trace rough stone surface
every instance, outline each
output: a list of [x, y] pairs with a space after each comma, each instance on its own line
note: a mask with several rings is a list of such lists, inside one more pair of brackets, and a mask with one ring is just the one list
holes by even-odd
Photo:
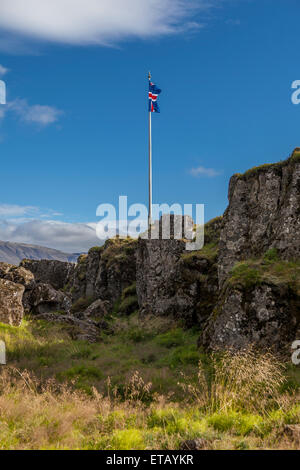
[[242, 175], [235, 175], [231, 178], [229, 188], [229, 205], [224, 215], [220, 240], [219, 263], [218, 269], [220, 286], [224, 284], [229, 272], [237, 261], [261, 256], [270, 248], [277, 248], [282, 258], [291, 260], [300, 257], [300, 166], [299, 149], [296, 149], [290, 159], [277, 164], [264, 166], [260, 168], [251, 170]]
[[3, 278], [11, 269], [15, 267], [14, 265], [3, 262], [0, 262], [0, 278]]
[[10, 281], [4, 279], [0, 279], [0, 322], [8, 324], [12, 326], [19, 326], [23, 318], [24, 312], [22, 301], [23, 294], [25, 289], [23, 285], [17, 284]]
[[26, 289], [28, 289], [33, 288], [35, 283], [34, 276], [30, 271], [22, 267], [12, 267], [9, 271], [9, 272], [4, 275], [4, 278], [12, 282], [23, 285]]
[[60, 291], [56, 291], [52, 286], [48, 284], [41, 283], [36, 285], [33, 289], [27, 292], [24, 297], [24, 303], [27, 310], [34, 314], [52, 313], [53, 312], [63, 311], [67, 313], [70, 312], [71, 307], [72, 303], [70, 297]]
[[136, 277], [136, 267], [135, 256], [137, 241], [130, 239], [117, 239], [108, 240], [103, 247], [91, 249], [88, 254], [80, 257], [77, 264], [72, 278], [69, 283], [68, 288], [71, 293], [74, 301], [81, 297], [89, 297], [109, 302], [110, 309], [120, 297], [123, 290], [134, 282]]
[[290, 345], [296, 337], [296, 332], [300, 324], [300, 298], [290, 291], [287, 287], [267, 284], [261, 284], [250, 288], [230, 287], [225, 288], [203, 334], [200, 339], [200, 344], [212, 350], [228, 348], [243, 349], [253, 345], [265, 349], [270, 348], [283, 353], [286, 345]]
[[20, 267], [24, 268], [32, 272], [36, 281], [42, 283], [49, 284], [55, 289], [63, 289], [72, 275], [75, 269], [75, 264], [71, 263], [54, 260], [25, 260], [20, 263]]
[[204, 321], [213, 309], [217, 293], [217, 276], [216, 265], [211, 261], [201, 256], [200, 252], [195, 252], [195, 256], [191, 253], [185, 251], [185, 243], [180, 240], [148, 240], [140, 239], [138, 243], [137, 256], [137, 277], [136, 286], [139, 304], [142, 314], [150, 313], [159, 316], [171, 315], [184, 320], [187, 325], [198, 324]]

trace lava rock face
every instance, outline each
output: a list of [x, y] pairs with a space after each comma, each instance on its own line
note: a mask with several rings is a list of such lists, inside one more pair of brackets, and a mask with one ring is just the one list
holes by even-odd
[[136, 287], [141, 314], [151, 314], [165, 316], [169, 315], [182, 320], [188, 326], [203, 324], [214, 308], [218, 294], [217, 261], [217, 241], [219, 237], [220, 217], [206, 227], [209, 242], [216, 245], [209, 254], [205, 249], [195, 252], [186, 251], [185, 241], [176, 239], [164, 240], [139, 239], [136, 257], [137, 277]]
[[75, 268], [75, 264], [71, 263], [54, 260], [30, 260], [24, 259], [19, 266], [31, 272], [34, 276], [35, 281], [51, 285], [55, 290], [63, 289], [65, 285], [70, 277], [74, 272]]
[[299, 319], [300, 305], [300, 297], [291, 292], [288, 287], [265, 284], [261, 284], [250, 288], [232, 287], [227, 287], [223, 292], [209, 322], [200, 339], [200, 344], [211, 350], [220, 350], [228, 348], [235, 350], [256, 346], [263, 349], [272, 349], [284, 353], [286, 346], [290, 347], [295, 338], [300, 325]]
[[135, 282], [136, 278], [136, 259], [135, 261], [137, 241], [130, 239], [115, 238], [106, 241], [105, 246], [92, 248], [87, 255], [80, 256], [74, 272], [69, 281], [67, 287], [67, 291], [71, 293], [73, 301], [83, 298], [99, 299], [108, 303], [110, 310], [121, 295], [123, 290]]
[[17, 284], [10, 281], [4, 279], [0, 279], [0, 322], [8, 324], [12, 326], [19, 326], [23, 318], [24, 310], [22, 302], [23, 294], [25, 289], [23, 285]]
[[10, 270], [6, 273], [4, 274], [3, 278], [15, 283], [23, 285], [26, 289], [29, 289], [33, 287], [35, 283], [35, 279], [33, 273], [22, 267], [19, 267], [11, 266]]
[[229, 186], [229, 205], [223, 217], [223, 227], [221, 231], [218, 268], [220, 287], [222, 287], [230, 271], [238, 260], [262, 256], [269, 248], [277, 248], [282, 258], [287, 260], [300, 259], [300, 149], [295, 149], [291, 157], [283, 162], [276, 164], [266, 165], [250, 170], [243, 175], [235, 175], [231, 178]]
[[33, 314], [41, 314], [46, 313], [59, 312], [63, 311], [69, 314], [72, 304], [70, 297], [60, 291], [55, 290], [50, 284], [38, 283], [34, 288], [28, 291], [25, 297], [24, 302], [29, 312]]

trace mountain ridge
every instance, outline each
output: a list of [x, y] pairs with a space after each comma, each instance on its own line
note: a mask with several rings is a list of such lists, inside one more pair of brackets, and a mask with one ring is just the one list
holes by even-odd
[[6, 241], [0, 241], [0, 262], [5, 262], [11, 264], [17, 265], [24, 259], [40, 260], [43, 259], [50, 260], [54, 260], [77, 263], [76, 262], [81, 253], [66, 253], [56, 249], [50, 248], [44, 246], [21, 243], [18, 243]]

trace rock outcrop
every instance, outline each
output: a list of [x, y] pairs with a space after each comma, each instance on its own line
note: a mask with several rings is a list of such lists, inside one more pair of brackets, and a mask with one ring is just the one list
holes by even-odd
[[134, 282], [136, 278], [136, 265], [135, 258], [137, 241], [132, 239], [115, 238], [106, 241], [105, 246], [92, 248], [87, 255], [80, 256], [74, 272], [69, 281], [67, 287], [67, 291], [71, 293], [73, 301], [83, 298], [99, 299], [108, 302], [111, 309], [114, 304], [121, 296], [123, 290]]
[[299, 313], [300, 309], [300, 297], [294, 293], [286, 286], [278, 286], [274, 284], [263, 283], [249, 288], [237, 287], [228, 287], [223, 291], [218, 303], [200, 341], [207, 349], [242, 349], [254, 346], [264, 349], [273, 349], [284, 354], [286, 346], [290, 346], [295, 339], [300, 325]]
[[264, 165], [248, 171], [243, 175], [236, 174], [231, 178], [229, 188], [229, 205], [223, 217], [223, 227], [221, 232], [218, 268], [220, 286], [223, 285], [230, 271], [237, 261], [263, 256], [266, 251], [271, 248], [276, 248], [282, 258], [287, 260], [300, 259], [300, 149], [295, 149], [290, 158], [277, 164]]
[[11, 267], [8, 272], [3, 275], [3, 278], [15, 283], [23, 285], [26, 289], [30, 289], [34, 287], [35, 281], [34, 275], [29, 271], [22, 267], [18, 267], [12, 266]]
[[5, 279], [0, 279], [0, 322], [8, 324], [12, 326], [20, 326], [24, 313], [22, 301], [23, 294], [25, 289], [23, 285], [14, 283]]
[[55, 290], [63, 289], [67, 282], [69, 278], [73, 275], [75, 268], [75, 264], [71, 263], [54, 260], [39, 260], [41, 261], [24, 259], [20, 264], [20, 268], [23, 268], [32, 273], [36, 282], [40, 282], [46, 284], [50, 284]]
[[220, 291], [217, 304], [207, 323], [199, 343], [209, 349], [218, 349], [229, 348], [238, 349], [253, 345], [263, 348], [273, 348], [282, 353], [285, 346], [290, 345], [300, 332], [300, 149], [295, 149], [290, 158], [277, 164], [265, 165], [248, 171], [243, 175], [234, 175], [231, 179], [229, 189], [229, 206], [224, 214], [219, 245], [218, 274]]
[[34, 288], [27, 291], [25, 295], [24, 302], [28, 311], [32, 314], [40, 314], [58, 312], [62, 312], [69, 313], [72, 305], [71, 298], [62, 292], [54, 289], [51, 285], [42, 283], [37, 283]]
[[137, 281], [136, 286], [139, 304], [142, 314], [150, 313], [156, 315], [170, 315], [182, 320], [189, 326], [203, 323], [211, 313], [217, 300], [218, 287], [217, 270], [217, 244], [221, 222], [221, 218], [217, 218], [205, 226], [208, 242], [204, 248], [198, 252], [190, 252], [185, 250], [185, 241], [176, 239], [166, 240], [157, 240], [139, 239], [137, 251]]

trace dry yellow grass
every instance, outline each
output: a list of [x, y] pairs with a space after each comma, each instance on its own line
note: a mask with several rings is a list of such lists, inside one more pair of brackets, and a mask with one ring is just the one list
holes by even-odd
[[300, 425], [300, 406], [297, 391], [285, 390], [286, 380], [283, 367], [271, 353], [261, 354], [251, 351], [236, 354], [212, 355], [205, 364], [200, 363], [198, 377], [184, 378], [185, 401], [175, 403], [168, 397], [151, 393], [151, 382], [145, 383], [139, 373], [135, 372], [125, 385], [122, 393], [107, 380], [106, 394], [100, 394], [94, 387], [89, 395], [74, 389], [71, 384], [59, 384], [53, 379], [43, 381], [26, 372], [10, 367], [2, 370], [0, 377], [0, 449], [178, 449], [182, 440], [203, 437], [207, 440], [207, 449], [245, 449], [298, 448], [299, 444], [293, 437], [285, 434], [284, 425]]

